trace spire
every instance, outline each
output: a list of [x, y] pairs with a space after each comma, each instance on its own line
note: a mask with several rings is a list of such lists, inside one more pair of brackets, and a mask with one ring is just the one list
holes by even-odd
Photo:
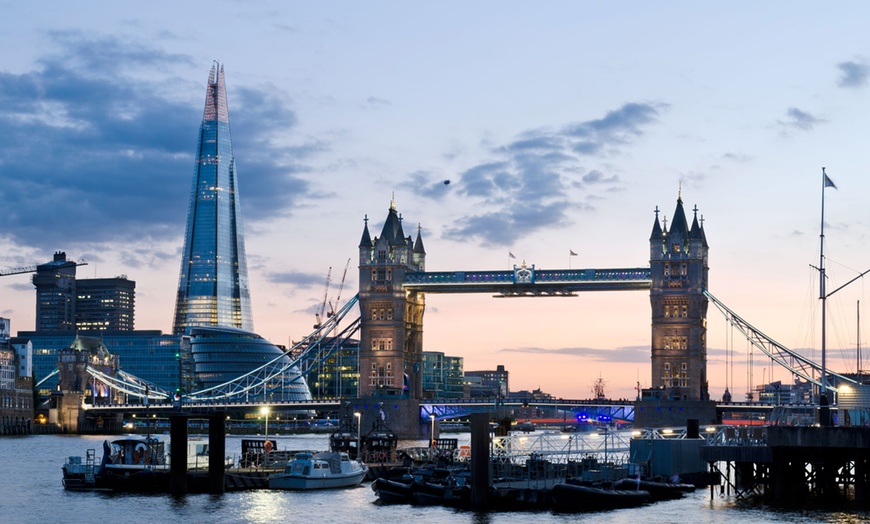
[[698, 219], [698, 210], [697, 206], [693, 206], [693, 221], [689, 233], [689, 238], [694, 240], [695, 239], [701, 239], [701, 230]]
[[212, 122], [216, 121], [225, 123], [229, 123], [228, 109], [224, 69], [222, 65], [215, 61], [210, 71], [203, 118], [203, 122]]
[[368, 218], [365, 214], [364, 223], [364, 229], [360, 243], [358, 247], [363, 248], [363, 247], [372, 248], [372, 242], [370, 234], [368, 228]]
[[390, 246], [403, 245], [405, 242], [405, 236], [402, 227], [401, 220], [395, 206], [395, 201], [391, 200], [390, 208], [380, 236], [381, 239], [385, 239]]
[[418, 232], [415, 243], [414, 242], [413, 252], [419, 254], [425, 254], [425, 250], [423, 245], [422, 238], [421, 234], [422, 228], [420, 224], [418, 224]]
[[689, 229], [681, 197], [678, 195], [677, 206], [671, 221], [671, 229], [667, 232], [671, 235], [679, 233], [684, 239], [688, 238]]
[[660, 224], [659, 219], [659, 209], [657, 205], [654, 211], [655, 211], [655, 218], [650, 239], [650, 241], [663, 241], [663, 231]]

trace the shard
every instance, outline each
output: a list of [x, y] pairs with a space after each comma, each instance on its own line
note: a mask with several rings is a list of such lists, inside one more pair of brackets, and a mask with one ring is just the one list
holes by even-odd
[[224, 70], [222, 65], [214, 63], [209, 76], [203, 119], [200, 127], [190, 204], [188, 214], [173, 328], [173, 334], [186, 334], [191, 327], [204, 326], [218, 326], [238, 328], [249, 331], [253, 329], [236, 169], [232, 147]]

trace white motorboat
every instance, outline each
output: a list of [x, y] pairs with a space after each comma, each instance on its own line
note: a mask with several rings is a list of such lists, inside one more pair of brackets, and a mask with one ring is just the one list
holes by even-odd
[[304, 490], [355, 487], [359, 485], [365, 477], [369, 468], [364, 464], [350, 459], [347, 453], [341, 452], [320, 452], [314, 454], [303, 452], [297, 454], [292, 461], [288, 462], [283, 471], [269, 476], [268, 481], [268, 488], [273, 489]]

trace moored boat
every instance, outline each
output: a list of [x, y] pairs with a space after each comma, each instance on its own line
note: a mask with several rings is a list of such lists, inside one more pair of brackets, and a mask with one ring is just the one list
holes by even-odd
[[651, 497], [648, 491], [638, 490], [629, 491], [605, 489], [594, 487], [563, 483], [554, 485], [551, 491], [554, 511], [569, 512], [596, 511], [625, 508], [641, 506], [651, 501]]
[[64, 488], [68, 490], [135, 491], [161, 491], [164, 487], [168, 490], [169, 468], [165, 443], [153, 437], [140, 438], [136, 437], [103, 442], [103, 455], [98, 465], [96, 458], [96, 450], [92, 449], [87, 450], [85, 460], [77, 456], [69, 456], [62, 467]]
[[268, 479], [268, 487], [272, 489], [303, 490], [343, 488], [358, 486], [366, 475], [368, 468], [365, 464], [351, 460], [346, 452], [322, 452], [314, 454], [303, 452], [297, 454], [294, 459], [287, 464], [282, 472], [270, 475]]
[[630, 479], [626, 478], [615, 482], [612, 487], [614, 490], [635, 491], [645, 491], [649, 493], [652, 501], [656, 501], [673, 500], [681, 498], [687, 493], [695, 491], [695, 487], [689, 484], [662, 482], [646, 480]]
[[[65, 489], [73, 491], [160, 492], [169, 492], [170, 455], [169, 444], [158, 438], [150, 436], [141, 437], [135, 436], [103, 442], [103, 454], [98, 463], [95, 449], [88, 449], [84, 458], [80, 456], [69, 456], [62, 467], [63, 475], [62, 483]], [[207, 469], [209, 461], [209, 450], [207, 441], [192, 439], [187, 442], [187, 471]], [[227, 464], [232, 466], [232, 458], [226, 458]]]
[[382, 477], [375, 479], [372, 483], [372, 489], [375, 493], [380, 501], [385, 504], [410, 504], [415, 502], [414, 493], [411, 486], [413, 480], [413, 476], [406, 479], [395, 480]]

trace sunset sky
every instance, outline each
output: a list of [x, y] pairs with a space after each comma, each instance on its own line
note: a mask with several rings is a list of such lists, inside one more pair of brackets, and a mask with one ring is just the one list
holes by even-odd
[[[357, 292], [357, 248], [366, 214], [373, 235], [379, 234], [393, 195], [408, 235], [421, 223], [429, 271], [499, 269], [524, 261], [541, 269], [646, 267], [655, 206], [671, 218], [680, 188], [687, 212], [697, 204], [710, 246], [710, 292], [777, 341], [820, 361], [819, 246], [822, 165], [839, 189], [826, 190], [826, 248], [829, 292], [870, 268], [870, 62], [869, 5], [863, 2], [818, 3], [787, 1], [698, 4], [683, 2], [233, 2], [0, 2], [0, 241], [0, 268], [47, 263], [56, 250], [89, 264], [78, 269], [80, 278], [126, 276], [136, 282], [136, 328], [170, 331], [196, 146], [209, 70], [216, 59], [225, 66], [232, 134], [243, 212], [255, 332], [280, 345], [310, 333], [331, 266], [334, 298], [347, 260], [352, 259], [341, 301]], [[595, 378], [604, 378], [609, 396], [634, 398], [635, 382], [649, 387], [650, 308], [648, 291], [627, 291], [562, 298], [501, 300], [485, 295], [428, 295], [423, 348], [464, 357], [466, 370], [508, 368], [511, 390], [541, 388], [563, 398], [589, 398]], [[866, 325], [868, 274], [828, 300], [828, 364], [836, 371], [855, 372], [858, 300]], [[748, 389], [747, 342], [732, 338], [721, 315], [710, 306], [708, 343], [710, 395], [720, 398], [726, 385], [725, 349], [736, 354], [727, 382], [738, 399]], [[0, 316], [12, 319], [13, 332], [34, 328], [35, 294], [28, 274], [0, 278]], [[768, 368], [756, 352], [751, 382], [792, 379], [784, 370]]]

